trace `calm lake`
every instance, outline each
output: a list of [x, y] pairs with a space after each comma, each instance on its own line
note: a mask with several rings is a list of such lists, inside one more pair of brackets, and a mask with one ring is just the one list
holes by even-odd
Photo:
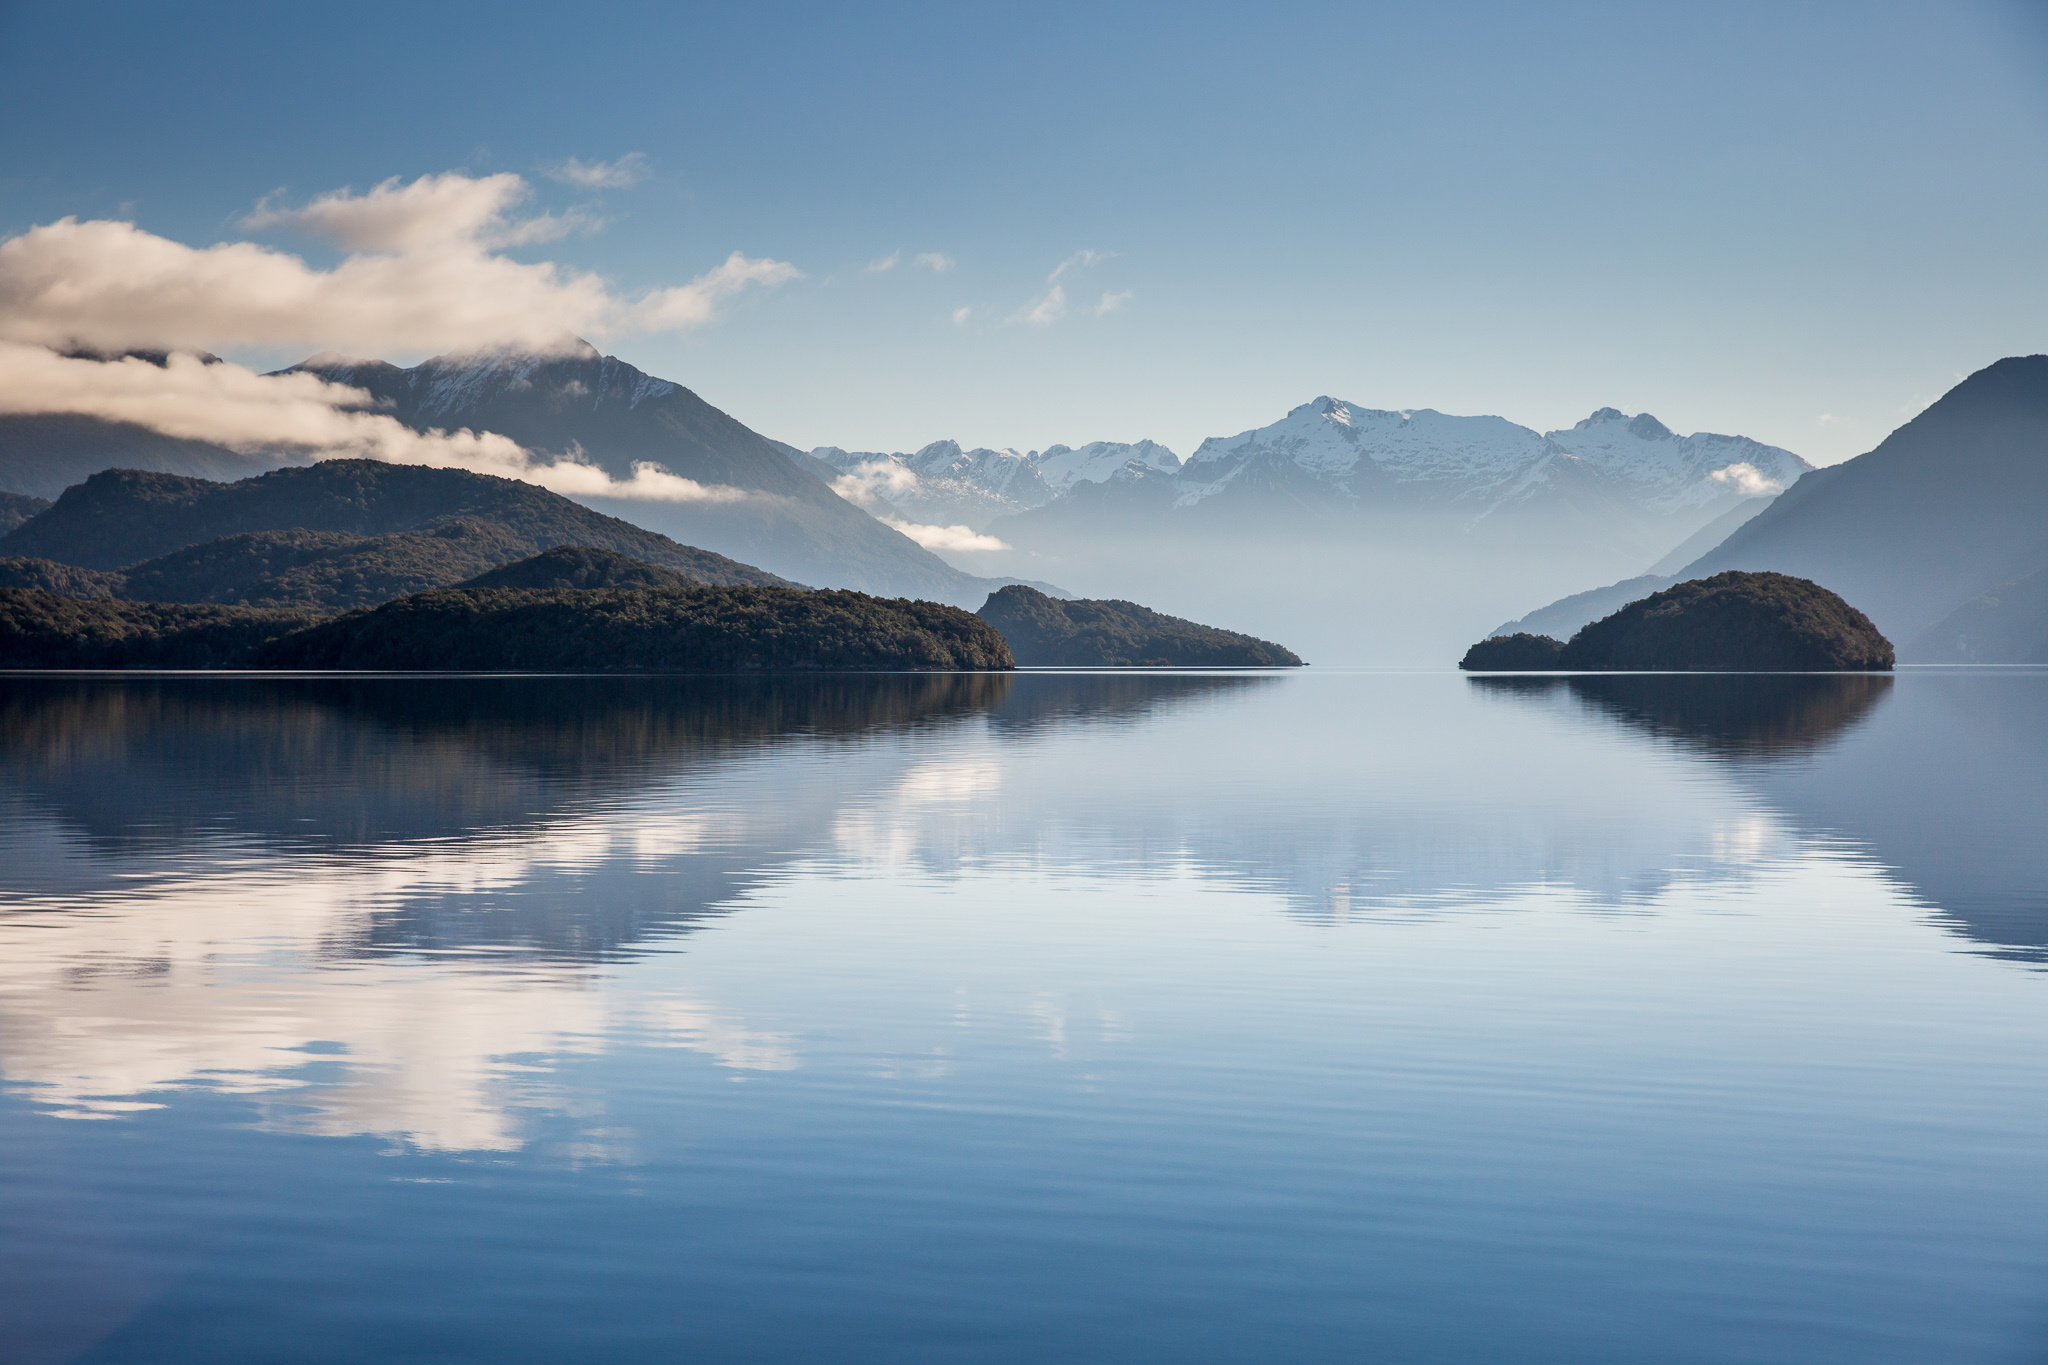
[[2034, 1362], [2048, 1360], [2048, 671], [1907, 671], [1890, 677], [1037, 674], [763, 680], [0, 677], [0, 1358], [12, 1364], [779, 1361]]

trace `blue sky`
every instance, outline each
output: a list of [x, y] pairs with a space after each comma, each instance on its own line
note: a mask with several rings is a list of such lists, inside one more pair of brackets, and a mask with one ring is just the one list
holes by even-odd
[[[1568, 425], [1599, 405], [1652, 411], [1676, 429], [1742, 432], [1828, 463], [1861, 452], [1963, 374], [2004, 355], [2048, 348], [2048, 27], [2037, 4], [994, 6], [0, 6], [0, 236], [66, 216], [127, 219], [194, 246], [253, 235], [238, 224], [257, 203], [451, 170], [527, 175], [539, 210], [583, 207], [603, 228], [511, 252], [600, 272], [623, 292], [683, 283], [737, 251], [794, 263], [804, 277], [746, 291], [696, 331], [617, 338], [606, 349], [691, 388], [765, 433], [798, 443], [899, 450], [939, 438], [1027, 447], [1151, 436], [1186, 454], [1200, 438], [1262, 424], [1321, 392], [1373, 406], [1495, 413], [1541, 428]], [[646, 173], [629, 189], [586, 189], [546, 180], [542, 168], [638, 153]], [[1087, 252], [1059, 278], [1068, 309], [1048, 325], [1026, 320], [1060, 264]], [[317, 243], [256, 236], [325, 264]], [[943, 274], [913, 264], [929, 251], [956, 262]]]

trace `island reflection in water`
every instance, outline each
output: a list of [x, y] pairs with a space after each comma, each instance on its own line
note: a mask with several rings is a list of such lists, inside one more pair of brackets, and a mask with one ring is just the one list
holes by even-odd
[[1468, 680], [1475, 688], [1518, 697], [1539, 697], [1563, 691], [1595, 713], [1608, 715], [1641, 732], [1679, 742], [1717, 758], [1787, 758], [1809, 753], [1832, 742], [1869, 716], [1894, 685], [1892, 676], [1869, 674], [1637, 674], [1548, 676], [1482, 676]]
[[[755, 1112], [700, 1077], [807, 1084], [807, 1123], [872, 1125], [862, 1104], [916, 1088], [909, 1114], [1072, 1113], [1013, 1051], [1038, 1046], [1150, 1135], [1167, 1169], [1284, 1168], [1276, 1132], [1222, 1157], [1201, 1144], [1275, 1103], [1298, 1118], [1337, 1104], [1378, 1151], [1403, 1151], [1372, 1057], [1446, 1087], [1410, 1119], [1469, 1108], [1467, 1032], [1503, 1028], [1495, 1047], [1627, 982], [1594, 954], [1576, 981], [1567, 949], [1631, 920], [1708, 934], [1708, 959], [1839, 902], [1848, 918], [1813, 920], [1802, 950], [1858, 954], [1866, 926], [1931, 982], [1943, 958], [1994, 956], [2008, 973], [2048, 958], [2048, 862], [2036, 826], [2048, 799], [2048, 676], [1459, 678], [1433, 675], [1163, 675], [1123, 673], [753, 679], [0, 678], [0, 1068], [14, 1097], [0, 1119], [93, 1132], [245, 1131], [257, 1143], [367, 1136], [443, 1180], [485, 1157], [534, 1169], [630, 1170], [683, 1198], [700, 1165], [746, 1183], [721, 1157], [664, 1155], [663, 1124]], [[770, 1127], [769, 1180], [829, 1201], [833, 1163], [869, 1160], [856, 1138], [829, 1158]], [[859, 1046], [952, 972], [951, 1036]], [[1305, 1009], [1257, 1090], [1225, 1102], [1214, 1067]], [[1571, 1106], [1515, 1118], [1513, 1147], [1461, 1136], [1482, 1168], [1569, 1133]], [[935, 1179], [1003, 1190], [1038, 1158], [979, 1168], [972, 1144], [920, 1157]], [[1657, 1257], [1652, 1214], [1599, 1225], [1577, 1256]], [[1167, 991], [1180, 1022], [1146, 1026], [1148, 988], [1176, 981], [1210, 945], [1229, 968]], [[1556, 956], [1543, 974], [1491, 963], [1479, 926]], [[1232, 1236], [1311, 1248], [1318, 1238], [1271, 1209]], [[79, 1320], [131, 1321], [96, 1295], [94, 1262], [45, 1303], [101, 1304]], [[1049, 1167], [1092, 1171], [1108, 1148], [1066, 1146], [1057, 1126], [1039, 1131]], [[1659, 1113], [1664, 1065], [1612, 1080], [1643, 1116]], [[1800, 1018], [1783, 983], [1738, 1008], [1796, 1034]], [[1489, 1273], [1542, 1279], [1533, 1265], [1469, 1249], [1456, 1278]], [[1133, 1256], [1166, 1255], [1178, 1216], [1122, 1233]], [[1879, 1007], [1844, 997], [1829, 1008], [1876, 1039], [1892, 1022]], [[174, 1359], [146, 1312], [127, 1327], [137, 1359]], [[1435, 941], [1444, 955], [1381, 978], [1370, 963]], [[1334, 1021], [1359, 1008], [1386, 1016], [1361, 1052]], [[975, 1219], [1000, 1244], [1010, 1217], [994, 1194]], [[1463, 1021], [1419, 1053], [1447, 996]], [[1717, 1066], [1762, 1067], [1732, 1034]], [[1025, 1332], [1018, 1359], [1075, 1346]], [[1603, 1026], [1547, 1046], [1612, 1048]], [[1722, 1018], [1730, 1003], [1701, 996], [1701, 1019]], [[747, 1216], [781, 1218], [776, 1193]], [[992, 980], [1016, 1000], [991, 1013]]]

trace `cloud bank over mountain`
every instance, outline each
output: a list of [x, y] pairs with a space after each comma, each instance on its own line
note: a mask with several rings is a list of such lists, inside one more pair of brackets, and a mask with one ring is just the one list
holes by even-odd
[[381, 411], [370, 393], [304, 371], [262, 376], [242, 366], [175, 352], [160, 363], [134, 356], [106, 360], [60, 355], [44, 347], [0, 343], [0, 414], [68, 413], [142, 426], [175, 437], [209, 442], [241, 453], [268, 452], [282, 459], [349, 456], [458, 469], [527, 481], [565, 495], [668, 502], [731, 502], [746, 496], [740, 489], [700, 484], [645, 462], [622, 479], [579, 460], [538, 456], [504, 436], [487, 431], [414, 429]]
[[0, 339], [60, 348], [210, 350], [271, 347], [341, 348], [382, 353], [453, 351], [512, 345], [531, 350], [572, 351], [575, 337], [689, 331], [715, 320], [721, 305], [751, 286], [773, 286], [801, 276], [794, 264], [737, 252], [688, 282], [631, 296], [618, 292], [599, 274], [506, 257], [505, 250], [558, 239], [599, 221], [580, 212], [517, 216], [531, 192], [526, 180], [510, 173], [476, 178], [453, 171], [402, 183], [394, 177], [361, 194], [339, 189], [295, 208], [263, 203], [242, 222], [248, 229], [287, 231], [331, 242], [346, 254], [330, 268], [318, 268], [298, 256], [246, 240], [193, 248], [122, 221], [59, 219], [0, 243]]
[[[381, 412], [368, 392], [305, 373], [272, 376], [192, 353], [297, 346], [406, 353], [432, 350], [572, 355], [585, 348], [581, 335], [691, 331], [715, 320], [721, 305], [749, 287], [778, 285], [802, 273], [786, 262], [731, 252], [723, 262], [683, 284], [627, 296], [598, 275], [502, 254], [603, 226], [590, 210], [523, 213], [533, 190], [519, 175], [447, 173], [383, 181], [364, 193], [340, 188], [293, 207], [266, 199], [240, 221], [246, 230], [283, 232], [330, 243], [344, 254], [330, 268], [249, 240], [194, 248], [122, 221], [61, 219], [0, 242], [0, 413], [84, 416], [283, 459], [346, 456], [459, 468], [526, 480], [565, 494], [667, 502], [730, 502], [743, 491], [682, 478], [650, 463], [611, 473], [571, 456], [543, 457], [489, 431], [414, 429]], [[567, 162], [550, 173], [582, 188], [622, 188], [639, 175], [642, 163], [628, 156], [612, 164]]]

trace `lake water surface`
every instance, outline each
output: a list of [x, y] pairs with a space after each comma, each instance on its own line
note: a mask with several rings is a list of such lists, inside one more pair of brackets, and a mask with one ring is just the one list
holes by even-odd
[[2043, 1362], [2048, 1342], [2048, 672], [1986, 669], [1879, 677], [1046, 674], [763, 680], [0, 677], [0, 1360], [23, 1363], [887, 1361]]

